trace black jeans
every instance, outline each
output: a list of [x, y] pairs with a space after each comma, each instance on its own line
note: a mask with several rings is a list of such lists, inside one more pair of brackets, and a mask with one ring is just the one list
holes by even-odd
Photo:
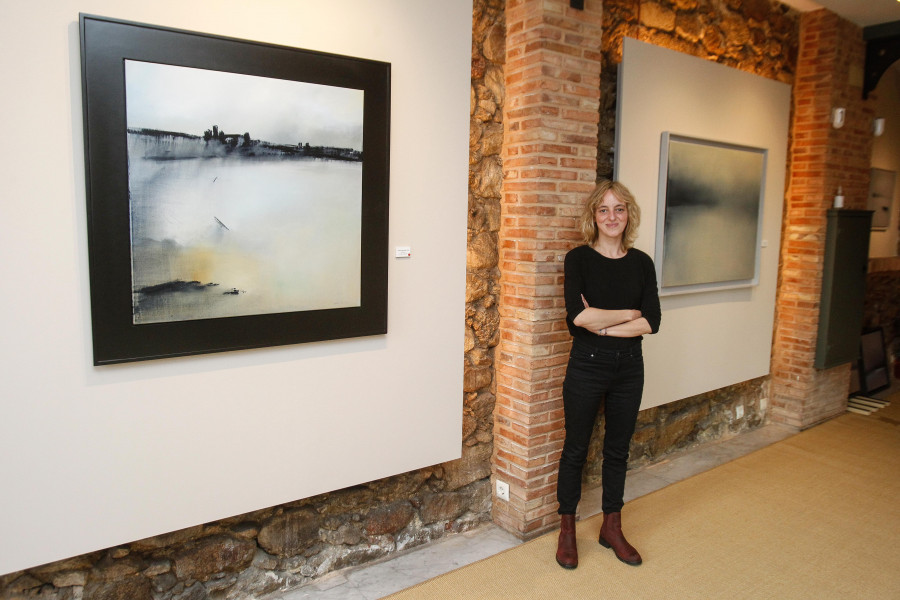
[[563, 387], [563, 394], [566, 435], [559, 468], [557, 494], [560, 514], [574, 514], [581, 496], [581, 479], [591, 436], [600, 407], [604, 405], [605, 425], [602, 471], [602, 509], [604, 513], [620, 512], [624, 502], [623, 498], [629, 448], [641, 402], [644, 380], [644, 365], [640, 341], [626, 350], [599, 350], [576, 339], [571, 351]]

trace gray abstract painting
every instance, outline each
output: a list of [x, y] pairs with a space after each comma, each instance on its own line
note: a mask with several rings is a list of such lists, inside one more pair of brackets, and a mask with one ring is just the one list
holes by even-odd
[[766, 154], [764, 150], [664, 134], [662, 146], [660, 205], [656, 260], [661, 273], [660, 284], [663, 290], [688, 292], [716, 288], [755, 284], [758, 277], [758, 257]]
[[301, 82], [126, 60], [127, 141], [134, 324], [140, 324], [349, 307], [360, 305], [362, 174], [363, 91]]

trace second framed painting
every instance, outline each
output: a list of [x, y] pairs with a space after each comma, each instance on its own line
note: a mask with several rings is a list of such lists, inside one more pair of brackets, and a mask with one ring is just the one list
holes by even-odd
[[699, 139], [663, 132], [661, 150], [655, 261], [658, 272], [661, 296], [757, 285], [759, 278], [760, 251], [767, 151], [762, 149]]
[[387, 331], [387, 254], [390, 93], [390, 64], [379, 62], [85, 15], [80, 17], [93, 341], [95, 365], [379, 334]]

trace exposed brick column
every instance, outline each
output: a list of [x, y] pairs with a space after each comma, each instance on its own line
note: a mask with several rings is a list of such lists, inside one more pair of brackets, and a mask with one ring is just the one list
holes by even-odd
[[[874, 103], [862, 100], [863, 71], [865, 48], [861, 29], [827, 10], [804, 13], [801, 19], [801, 39], [793, 98], [794, 115], [781, 254], [781, 270], [772, 365], [773, 403], [770, 415], [775, 421], [805, 428], [844, 411], [849, 387], [850, 364], [820, 371], [813, 367], [818, 327], [826, 229], [826, 213], [839, 186], [843, 189], [846, 208], [865, 209], [868, 191], [870, 159], [872, 148], [871, 122], [874, 115]], [[846, 123], [840, 130], [831, 126], [831, 110], [836, 107], [846, 108]]]
[[504, 177], [499, 255], [501, 274], [500, 314], [501, 340], [496, 365], [495, 450], [493, 460], [493, 477], [510, 484], [510, 502], [494, 499], [493, 521], [525, 539], [556, 525], [557, 520], [555, 495], [558, 461], [564, 436], [561, 391], [570, 340], [565, 324], [562, 294], [562, 258], [567, 250], [578, 244], [577, 219], [585, 197], [595, 182], [599, 100], [601, 0], [586, 0], [584, 10], [571, 9], [568, 0], [507, 0], [506, 97], [504, 112]]

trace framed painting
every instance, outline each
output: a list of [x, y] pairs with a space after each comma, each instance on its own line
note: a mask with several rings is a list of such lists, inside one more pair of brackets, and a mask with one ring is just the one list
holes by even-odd
[[896, 177], [896, 172], [872, 167], [870, 171], [870, 185], [867, 206], [868, 210], [873, 210], [871, 229], [879, 231], [886, 231], [889, 227]]
[[387, 257], [390, 90], [390, 64], [81, 14], [80, 20], [93, 353], [95, 365], [382, 334], [387, 332]]
[[887, 354], [885, 347], [883, 328], [879, 327], [862, 332], [860, 340], [860, 352], [858, 362], [858, 367], [860, 383], [860, 389], [862, 393], [875, 393], [887, 388], [891, 385]]
[[666, 132], [662, 134], [655, 262], [658, 272], [660, 294], [666, 295], [751, 286], [758, 284], [767, 150], [688, 137]]

